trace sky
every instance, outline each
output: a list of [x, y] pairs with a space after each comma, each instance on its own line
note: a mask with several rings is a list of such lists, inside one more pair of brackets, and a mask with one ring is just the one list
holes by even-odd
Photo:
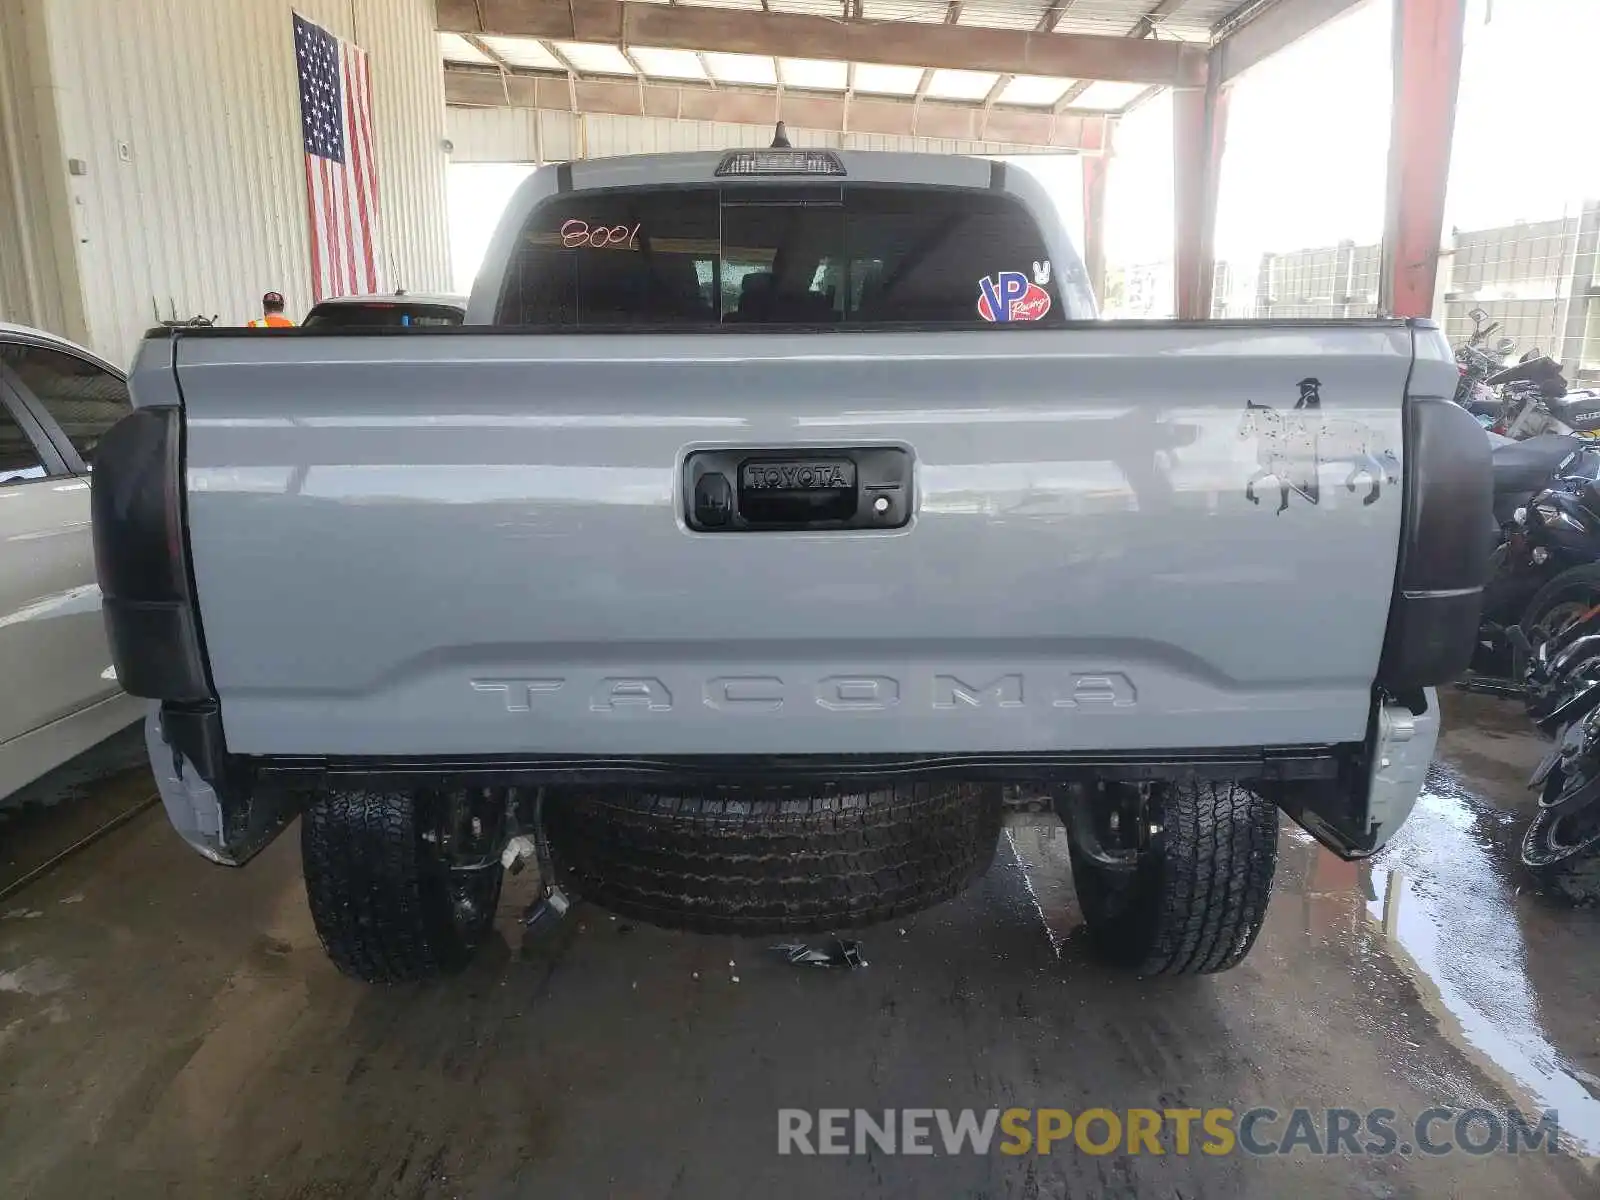
[[[1392, 0], [1371, 0], [1260, 65], [1237, 82], [1232, 99], [1219, 200], [1217, 257], [1250, 264], [1262, 253], [1330, 245], [1344, 239], [1373, 243], [1381, 236], [1391, 100], [1390, 27]], [[1600, 194], [1600, 0], [1468, 0], [1466, 39], [1445, 225], [1466, 229], [1557, 217]], [[1108, 185], [1106, 243], [1109, 264], [1152, 263], [1171, 258], [1172, 192], [1170, 96], [1162, 94], [1123, 120]], [[451, 167], [452, 248], [458, 287], [467, 290], [503, 204], [529, 167], [497, 164]], [[1063, 223], [1075, 233], [1082, 227], [1077, 162], [1040, 158], [1026, 162], [1061, 198]]]
[[1573, 210], [1582, 199], [1600, 198], [1600, 0], [1471, 0], [1463, 81], [1459, 99], [1447, 222], [1466, 230], [1517, 220], [1540, 220]]

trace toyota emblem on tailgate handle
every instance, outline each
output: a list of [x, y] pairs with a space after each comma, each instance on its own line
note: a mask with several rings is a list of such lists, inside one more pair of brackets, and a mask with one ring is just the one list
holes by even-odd
[[697, 451], [687, 456], [684, 467], [685, 520], [691, 529], [705, 532], [817, 531], [901, 528], [910, 521], [913, 458], [909, 448], [894, 446], [792, 450], [741, 448]]

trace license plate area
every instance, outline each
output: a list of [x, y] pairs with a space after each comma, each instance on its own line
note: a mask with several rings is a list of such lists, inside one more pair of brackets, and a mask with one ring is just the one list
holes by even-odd
[[902, 528], [910, 519], [913, 456], [904, 446], [791, 448], [732, 448], [691, 452], [685, 460], [683, 485], [685, 521], [699, 532], [817, 531]]

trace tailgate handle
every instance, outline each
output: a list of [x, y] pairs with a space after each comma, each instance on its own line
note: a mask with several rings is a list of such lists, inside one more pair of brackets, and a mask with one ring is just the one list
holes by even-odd
[[818, 531], [900, 528], [909, 522], [913, 455], [903, 446], [844, 448], [734, 448], [691, 452], [684, 462], [685, 519], [690, 528], [703, 532]]

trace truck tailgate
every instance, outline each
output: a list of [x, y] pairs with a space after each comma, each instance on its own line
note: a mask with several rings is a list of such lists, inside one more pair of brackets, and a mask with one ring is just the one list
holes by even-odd
[[[889, 753], [1114, 750], [1310, 744], [1362, 739], [1393, 586], [1401, 522], [1402, 399], [1413, 364], [1412, 330], [1395, 321], [1332, 326], [1116, 326], [964, 333], [551, 335], [457, 331], [396, 336], [183, 336], [173, 344], [185, 415], [189, 537], [203, 634], [229, 749], [248, 754], [392, 755]], [[906, 450], [912, 463], [909, 521], [896, 529], [697, 532], [686, 519], [685, 458], [723, 447], [828, 462], [884, 445]], [[1447, 395], [1453, 366], [1430, 356], [1416, 368]]]

